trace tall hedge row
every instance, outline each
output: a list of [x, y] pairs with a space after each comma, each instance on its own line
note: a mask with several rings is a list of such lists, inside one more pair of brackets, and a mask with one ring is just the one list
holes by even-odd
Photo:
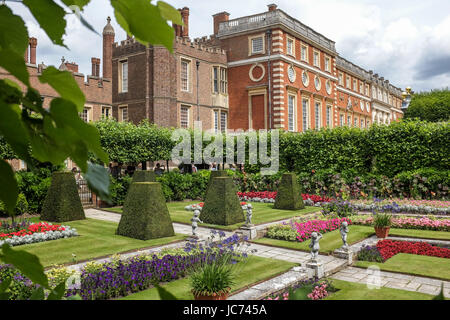
[[[433, 123], [414, 121], [402, 121], [388, 126], [382, 125], [374, 125], [364, 130], [356, 128], [340, 127], [332, 129], [324, 128], [317, 131], [309, 131], [305, 133], [295, 133], [281, 132], [280, 137], [280, 170], [285, 171], [291, 171], [298, 174], [310, 172], [314, 170], [329, 170], [340, 172], [352, 170], [355, 174], [380, 174], [392, 177], [401, 172], [417, 170], [423, 168], [432, 168], [440, 170], [449, 170], [450, 160], [450, 127], [448, 122], [440, 123]], [[111, 160], [126, 163], [138, 163], [149, 160], [167, 160], [171, 158], [171, 152], [176, 143], [171, 140], [173, 129], [158, 127], [145, 122], [137, 126], [130, 123], [120, 123], [113, 120], [103, 120], [95, 123], [100, 133], [102, 145]], [[260, 165], [248, 165], [248, 151], [247, 149], [245, 171], [251, 173], [260, 172]], [[4, 140], [0, 139], [0, 158], [8, 158], [12, 156], [4, 144]], [[193, 138], [195, 134], [191, 131], [191, 148], [194, 148]], [[204, 147], [211, 142], [203, 141]], [[237, 139], [228, 135], [227, 139]], [[226, 155], [224, 150], [224, 161]]]

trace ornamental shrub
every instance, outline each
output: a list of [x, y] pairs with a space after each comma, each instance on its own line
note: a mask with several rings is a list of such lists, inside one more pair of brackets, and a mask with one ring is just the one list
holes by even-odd
[[41, 219], [45, 221], [58, 222], [62, 222], [85, 219], [85, 216], [81, 201], [79, 196], [74, 174], [70, 172], [53, 172], [52, 177], [51, 184], [44, 202], [41, 214]]
[[132, 183], [137, 182], [156, 182], [156, 175], [153, 170], [149, 171], [145, 170], [138, 170], [134, 172], [133, 176]]
[[160, 182], [138, 182], [131, 184], [130, 189], [127, 195], [123, 208], [123, 212], [116, 234], [124, 236], [144, 240], [168, 237], [175, 235], [167, 206], [162, 191]]
[[115, 178], [114, 177], [110, 175], [110, 193], [112, 201], [115, 206], [119, 206], [123, 205], [130, 185], [132, 180], [132, 178], [126, 175]]
[[230, 225], [245, 221], [244, 214], [238, 197], [236, 188], [231, 177], [217, 177], [212, 179], [207, 191], [203, 208], [200, 215], [200, 219], [205, 223], [221, 225]]
[[305, 208], [301, 194], [301, 190], [297, 181], [296, 175], [293, 173], [287, 173], [283, 175], [280, 184], [278, 188], [277, 195], [275, 201], [274, 208], [278, 209], [291, 210], [297, 210]]

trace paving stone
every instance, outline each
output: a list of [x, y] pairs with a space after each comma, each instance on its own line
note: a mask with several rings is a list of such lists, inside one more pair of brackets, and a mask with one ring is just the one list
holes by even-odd
[[405, 289], [406, 287], [406, 283], [403, 282], [391, 281], [384, 285], [384, 287], [385, 287], [397, 289]]
[[339, 273], [332, 275], [331, 278], [344, 281], [352, 282], [356, 282], [356, 279], [345, 275], [343, 275]]
[[438, 286], [440, 287], [443, 281], [435, 279], [433, 279], [422, 277], [413, 277], [412, 281], [415, 282], [420, 282], [418, 283], [425, 284], [434, 286]]
[[413, 289], [415, 291], [423, 284], [416, 282], [411, 282], [407, 284], [406, 287], [406, 288]]
[[440, 287], [431, 285], [423, 284], [416, 290], [419, 292], [423, 293], [436, 295], [439, 293], [440, 289]]

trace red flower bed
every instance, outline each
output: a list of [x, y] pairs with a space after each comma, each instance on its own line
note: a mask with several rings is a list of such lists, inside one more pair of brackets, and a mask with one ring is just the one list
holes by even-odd
[[384, 260], [385, 261], [390, 258], [399, 253], [403, 253], [421, 255], [438, 257], [443, 258], [450, 258], [450, 249], [434, 246], [428, 243], [424, 242], [392, 241], [394, 240], [382, 240], [377, 243], [377, 248], [381, 255]]
[[[239, 197], [258, 198], [262, 198], [275, 199], [277, 194], [277, 192], [264, 191], [262, 192], [236, 192]], [[329, 202], [333, 200], [332, 198], [319, 196], [318, 195], [302, 194], [303, 201], [304, 200], [311, 199], [314, 203], [319, 202]]]
[[66, 228], [59, 226], [61, 225], [51, 225], [47, 223], [43, 222], [39, 222], [41, 223], [36, 223], [29, 226], [29, 227], [16, 232], [6, 233], [0, 233], [0, 240], [2, 240], [6, 238], [10, 238], [14, 236], [22, 237], [26, 235], [30, 235], [36, 233], [44, 233], [48, 231], [64, 231], [65, 229]]

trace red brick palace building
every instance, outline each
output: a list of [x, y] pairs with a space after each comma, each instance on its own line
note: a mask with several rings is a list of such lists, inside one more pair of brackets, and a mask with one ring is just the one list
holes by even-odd
[[340, 56], [336, 51], [334, 42], [289, 15], [273, 4], [268, 6], [268, 11], [255, 15], [232, 19], [226, 11], [213, 15], [214, 34], [208, 37], [189, 40], [189, 8], [180, 9], [185, 27], [175, 26], [176, 38], [172, 56], [166, 49], [156, 46], [145, 47], [131, 38], [112, 45], [113, 113], [120, 121], [125, 120], [136, 122], [146, 118], [159, 125], [177, 127], [193, 127], [193, 120], [202, 120], [204, 129], [212, 128], [223, 131], [227, 129], [281, 129], [298, 132], [327, 126], [331, 127], [347, 125], [365, 128], [375, 122], [388, 124], [401, 118], [402, 91], [372, 71], [367, 71]]

